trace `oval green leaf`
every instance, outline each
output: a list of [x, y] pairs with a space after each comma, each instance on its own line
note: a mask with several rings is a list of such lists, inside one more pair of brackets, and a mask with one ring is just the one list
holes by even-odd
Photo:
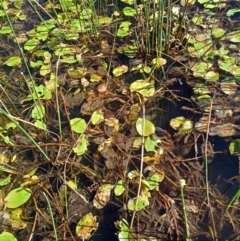
[[71, 129], [75, 132], [80, 134], [84, 132], [87, 126], [87, 125], [84, 119], [80, 118], [75, 118], [70, 120]]
[[21, 64], [21, 58], [18, 56], [14, 56], [10, 58], [5, 62], [6, 65], [10, 67], [17, 66], [20, 64]]
[[136, 125], [137, 133], [138, 131], [139, 135], [144, 136], [142, 135], [147, 136], [148, 136], [154, 133], [155, 133], [155, 127], [152, 122], [146, 119], [145, 120], [145, 124], [143, 128], [143, 126], [144, 122], [142, 118], [138, 118], [137, 123], [136, 121]]
[[24, 45], [24, 49], [30, 51], [28, 50], [32, 50], [36, 48], [40, 42], [36, 39], [31, 39], [27, 41]]
[[114, 194], [117, 196], [123, 195], [122, 194], [125, 190], [125, 185], [123, 181], [124, 180], [119, 180], [115, 186], [114, 189]]
[[75, 154], [80, 155], [84, 154], [87, 150], [87, 139], [86, 135], [83, 134], [79, 141], [79, 142], [75, 148], [73, 150]]
[[19, 188], [14, 189], [10, 191], [4, 199], [5, 204], [7, 208], [16, 208], [22, 205], [29, 200], [29, 199], [31, 195], [31, 190], [28, 188], [19, 187]]
[[124, 15], [127, 16], [134, 16], [138, 13], [137, 12], [134, 8], [129, 7], [125, 7], [123, 10]]
[[128, 207], [128, 210], [133, 211], [139, 211], [143, 209], [147, 206], [149, 205], [149, 201], [147, 197], [145, 196], [139, 196], [137, 199], [137, 197], [130, 199], [129, 199], [127, 207]]
[[155, 91], [155, 81], [151, 79], [147, 78], [148, 79], [143, 79], [137, 80], [130, 85], [130, 88], [131, 92], [137, 92], [144, 96], [145, 97], [149, 97], [154, 95]]
[[0, 235], [0, 241], [17, 241], [17, 240], [14, 236], [14, 235], [8, 232], [2, 232]]
[[144, 145], [147, 152], [151, 152], [155, 151], [155, 147], [157, 146], [157, 141], [155, 140], [153, 140], [148, 136], [145, 141]]
[[240, 155], [240, 139], [235, 139], [237, 140], [232, 141], [229, 146], [229, 150], [231, 155]]

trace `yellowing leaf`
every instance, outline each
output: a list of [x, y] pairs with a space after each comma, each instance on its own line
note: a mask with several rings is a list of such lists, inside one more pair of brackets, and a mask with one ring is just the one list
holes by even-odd
[[84, 132], [87, 126], [85, 120], [81, 118], [73, 118], [75, 119], [71, 119], [70, 122], [72, 130], [77, 133], [81, 133], [80, 134]]
[[147, 162], [145, 163], [153, 161], [154, 162], [159, 162], [160, 160], [160, 155], [157, 153], [155, 153], [154, 156], [145, 156], [143, 160], [145, 161], [143, 162]]
[[148, 79], [143, 79], [137, 80], [130, 85], [130, 88], [131, 92], [136, 92], [141, 94], [142, 96], [147, 97], [153, 96], [155, 92], [155, 86], [154, 88], [155, 82], [155, 81], [151, 79], [147, 78]]
[[110, 199], [110, 197], [111, 191], [114, 186], [115, 185], [107, 184], [103, 184], [103, 185], [99, 187], [93, 201], [94, 208], [95, 206], [97, 209], [101, 209], [102, 208], [107, 204]]
[[91, 121], [93, 125], [97, 125], [98, 124], [102, 121], [104, 120], [103, 112], [101, 110], [98, 110], [94, 111], [94, 112], [91, 117]]
[[93, 216], [92, 213], [88, 213], [83, 217], [81, 219], [78, 223], [76, 227], [76, 232], [77, 236], [81, 238], [82, 240], [86, 240], [90, 238], [92, 234], [92, 232], [96, 230], [98, 226], [98, 224], [96, 220], [96, 216]]
[[27, 202], [31, 195], [31, 190], [28, 188], [19, 187], [19, 188], [14, 189], [10, 191], [4, 199], [5, 204], [7, 208], [16, 208], [22, 205], [26, 202]]
[[113, 71], [113, 75], [117, 77], [121, 76], [122, 75], [128, 71], [128, 67], [125, 65], [121, 65], [123, 66], [120, 66], [114, 69]]
[[155, 133], [155, 127], [151, 121], [146, 119], [145, 120], [141, 118], [138, 118], [137, 123], [136, 121], [136, 125], [137, 133], [138, 131], [139, 135], [144, 136], [148, 136], [154, 133]]

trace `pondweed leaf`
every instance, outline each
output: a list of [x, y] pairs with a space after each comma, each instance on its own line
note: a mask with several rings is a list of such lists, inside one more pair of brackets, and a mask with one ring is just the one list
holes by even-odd
[[123, 180], [119, 180], [115, 186], [114, 189], [114, 194], [117, 196], [123, 195], [121, 194], [125, 191], [126, 187], [125, 189], [125, 184]]
[[179, 116], [181, 117], [177, 117], [172, 119], [171, 118], [170, 125], [174, 130], [178, 130], [181, 126], [185, 120], [186, 119], [182, 116]]
[[100, 209], [104, 207], [108, 203], [110, 199], [111, 191], [113, 189], [113, 185], [111, 184], [104, 184], [99, 187], [98, 186], [97, 192], [94, 198], [93, 203], [94, 207], [97, 207], [95, 208]]
[[10, 191], [4, 199], [5, 204], [7, 208], [16, 208], [22, 205], [29, 200], [29, 199], [31, 195], [31, 189], [27, 188], [20, 187], [15, 189], [14, 189]]
[[[118, 223], [118, 224], [120, 231], [118, 234], [118, 237], [119, 241], [128, 241], [135, 240], [135, 238], [132, 232], [130, 231], [128, 222], [124, 219], [121, 219]], [[141, 239], [140, 241], [142, 241]]]
[[77, 145], [73, 150], [75, 154], [80, 155], [84, 154], [87, 150], [87, 145], [88, 143], [87, 138], [85, 134], [83, 134], [80, 139]]
[[0, 235], [0, 241], [17, 241], [17, 240], [14, 236], [14, 235], [8, 232], [2, 232]]
[[136, 15], [137, 13], [136, 9], [129, 7], [125, 7], [123, 10], [124, 15], [127, 16], [131, 16], [132, 17]]
[[131, 92], [136, 92], [140, 94], [145, 97], [149, 97], [154, 95], [155, 91], [155, 81], [151, 79], [147, 78], [148, 79], [141, 79], [137, 80], [130, 85], [130, 88]]
[[144, 145], [147, 152], [151, 152], [155, 151], [155, 147], [157, 146], [157, 141], [155, 140], [153, 140], [148, 136], [145, 141]]
[[76, 227], [76, 232], [77, 236], [81, 238], [82, 240], [86, 240], [90, 238], [92, 234], [92, 232], [96, 230], [98, 227], [98, 223], [96, 217], [97, 216], [93, 216], [92, 213], [89, 213], [87, 214], [81, 218], [81, 219], [78, 223]]
[[98, 110], [94, 111], [94, 112], [91, 117], [91, 121], [93, 125], [97, 125], [98, 124], [104, 120], [103, 112], [101, 110]]
[[240, 139], [235, 139], [235, 140], [231, 142], [229, 146], [229, 150], [231, 155], [240, 155]]
[[5, 63], [6, 65], [10, 67], [17, 66], [20, 64], [21, 64], [21, 58], [18, 56], [12, 56], [12, 57], [8, 59]]
[[75, 132], [80, 134], [84, 132], [85, 131], [87, 126], [85, 120], [81, 118], [75, 118], [70, 120], [71, 129]]
[[149, 205], [149, 201], [147, 197], [146, 196], [142, 196], [140, 195], [137, 199], [137, 197], [130, 199], [129, 200], [127, 205], [128, 209], [128, 210], [133, 211], [139, 211], [143, 209], [147, 206]]
[[32, 110], [31, 115], [33, 119], [37, 119], [40, 120], [44, 117], [45, 113], [45, 107], [42, 105], [37, 105], [39, 104], [35, 105], [33, 109]]
[[113, 75], [117, 77], [121, 76], [122, 75], [128, 71], [128, 67], [125, 65], [120, 66], [116, 67], [113, 71]]
[[145, 120], [144, 122], [143, 118], [138, 118], [136, 122], [136, 127], [138, 134], [142, 136], [145, 135], [143, 136], [148, 136], [154, 133], [155, 133], [155, 127], [151, 121], [146, 119]]

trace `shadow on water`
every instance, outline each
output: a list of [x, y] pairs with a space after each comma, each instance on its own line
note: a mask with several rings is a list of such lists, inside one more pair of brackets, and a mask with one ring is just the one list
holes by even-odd
[[[214, 198], [214, 203], [224, 204], [226, 206], [239, 189], [240, 185], [239, 168], [239, 161], [237, 157], [229, 154], [229, 144], [235, 137], [228, 138], [224, 138], [216, 136], [209, 136], [208, 141], [212, 144], [215, 154], [212, 162], [208, 164], [209, 181], [211, 193], [215, 195], [210, 198]], [[169, 122], [172, 118], [176, 118], [178, 116], [183, 116], [188, 119], [196, 121], [203, 115], [196, 115], [181, 108], [184, 106], [190, 108], [195, 108], [194, 104], [184, 99], [184, 100], [172, 102], [167, 101], [162, 104], [164, 110], [164, 114], [159, 116], [156, 125], [161, 122], [160, 126], [162, 129], [167, 130], [174, 136], [174, 130], [169, 126]], [[217, 230], [219, 236], [217, 240], [220, 241], [224, 241], [231, 237], [237, 236], [236, 230], [234, 230], [229, 220], [224, 220], [225, 224]], [[206, 241], [214, 240], [206, 234], [209, 233], [209, 228], [211, 225], [211, 221], [208, 215], [205, 215], [205, 218], [199, 223], [201, 231], [205, 233], [204, 235], [200, 235], [193, 240]], [[190, 100], [191, 91], [186, 83], [179, 82], [177, 81], [171, 88], [172, 91], [176, 90], [179, 96]], [[193, 158], [195, 154], [193, 148], [186, 158]], [[219, 217], [220, 213], [214, 212], [214, 220], [216, 217], [216, 222], [219, 222]], [[203, 142], [202, 137], [198, 141], [198, 153]], [[203, 180], [205, 180], [205, 166], [201, 173]], [[199, 158], [199, 162], [203, 165], [203, 158]], [[212, 206], [217, 210], [218, 207]]]

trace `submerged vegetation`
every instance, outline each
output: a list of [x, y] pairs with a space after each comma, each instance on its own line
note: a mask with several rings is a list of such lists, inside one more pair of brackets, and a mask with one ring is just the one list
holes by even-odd
[[[240, 24], [238, 19], [240, 8], [240, 1], [182, 0], [178, 2], [154, 0], [148, 1], [118, 0], [114, 1], [72, 0], [46, 1], [26, 0], [8, 1], [0, 0], [0, 62], [1, 66], [0, 89], [0, 117], [1, 179], [0, 241], [23, 240], [142, 240], [240, 240], [239, 169], [229, 166], [237, 171], [227, 180], [220, 177], [220, 183], [229, 185], [230, 194], [224, 192], [211, 178], [208, 169], [219, 160], [213, 160], [215, 153], [220, 151], [220, 157], [226, 151], [235, 156], [240, 156], [239, 86], [240, 74]], [[219, 140], [226, 142], [229, 150], [216, 150], [213, 144]]]

